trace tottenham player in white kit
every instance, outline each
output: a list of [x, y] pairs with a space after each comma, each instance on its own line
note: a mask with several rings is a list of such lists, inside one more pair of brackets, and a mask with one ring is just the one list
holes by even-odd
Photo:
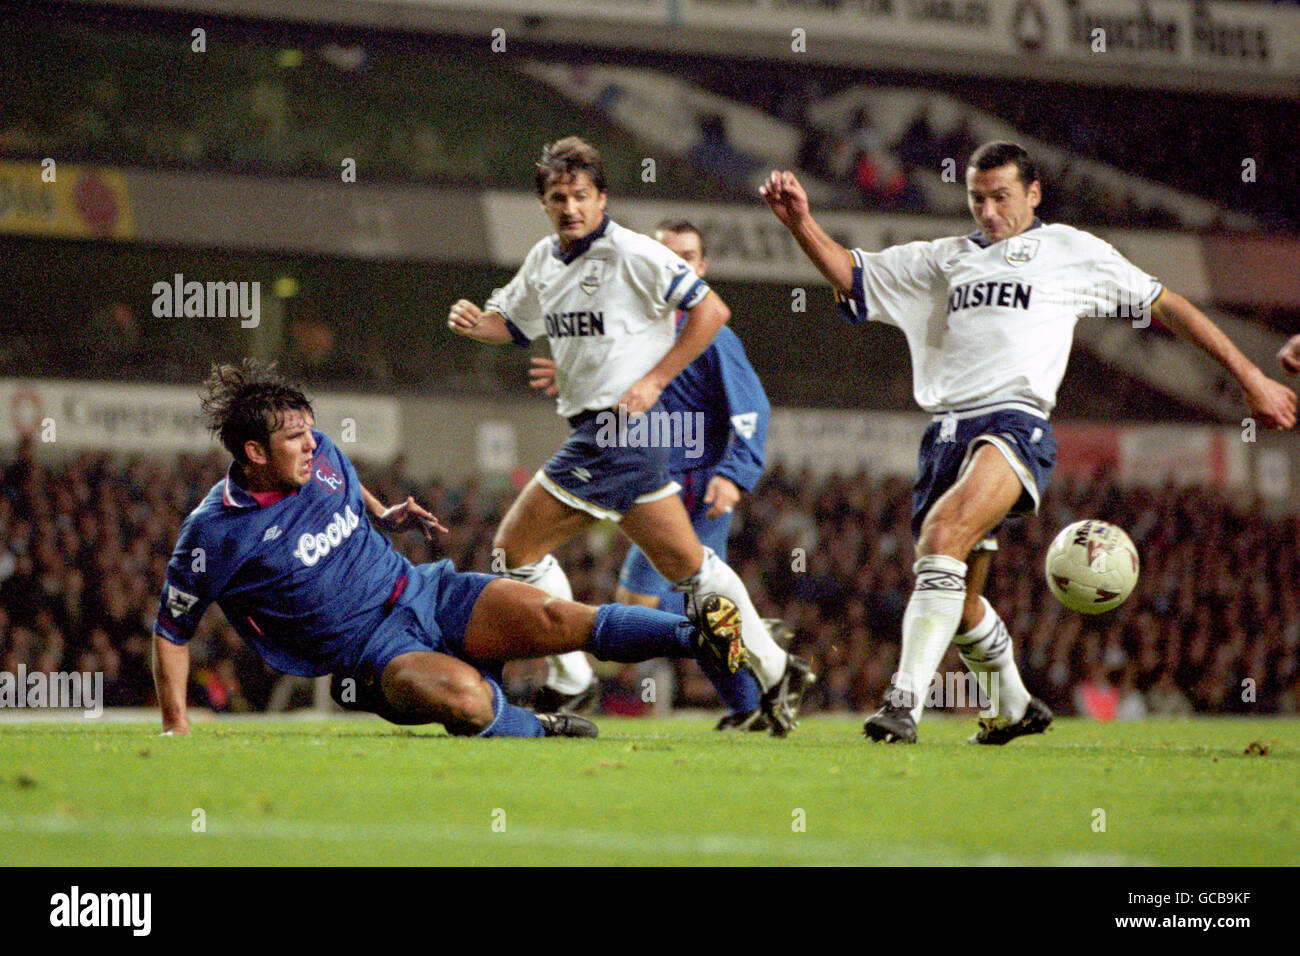
[[[530, 481], [507, 513], [495, 537], [494, 548], [503, 548], [508, 576], [535, 585], [558, 599], [571, 600], [570, 582], [550, 552], [599, 519], [613, 519], [666, 579], [693, 598], [713, 591], [735, 603], [751, 669], [762, 690], [761, 707], [775, 735], [784, 735], [794, 725], [802, 695], [813, 679], [806, 666], [774, 644], [739, 577], [709, 549], [701, 546], [668, 468], [668, 447], [650, 447], [637, 439], [635, 417], [657, 411], [661, 390], [703, 352], [730, 314], [725, 304], [683, 260], [655, 240], [617, 225], [605, 213], [607, 195], [600, 153], [575, 136], [545, 146], [534, 180], [541, 206], [557, 233], [536, 243], [509, 284], [493, 293], [482, 308], [463, 298], [450, 307], [450, 330], [487, 343], [528, 345], [535, 336], [547, 335], [561, 385], [556, 409], [574, 429], [563, 447]], [[571, 693], [581, 692], [593, 678], [584, 656], [551, 662], [571, 669], [549, 675], [548, 686]], [[625, 410], [626, 432], [609, 427], [613, 409]], [[674, 317], [679, 309], [688, 315], [679, 335]]]
[[1255, 419], [1272, 428], [1291, 428], [1296, 422], [1296, 396], [1289, 388], [1264, 376], [1211, 321], [1185, 299], [1135, 267], [1104, 241], [1064, 224], [1043, 225], [1034, 215], [1042, 188], [1030, 157], [1015, 143], [987, 143], [973, 154], [966, 172], [968, 205], [979, 229], [972, 235], [905, 244], [874, 253], [845, 249], [829, 237], [811, 215], [806, 193], [791, 172], [774, 172], [759, 192], [833, 287], [841, 310], [853, 323], [875, 319], [901, 328], [911, 351], [916, 402], [935, 417], [924, 437], [913, 500], [916, 582], [904, 616], [900, 665], [882, 707], [865, 721], [864, 735], [880, 742], [914, 742], [930, 681], [954, 638], [963, 661], [992, 693], [998, 715], [982, 721], [972, 743], [999, 744], [1048, 728], [1052, 713], [1026, 690], [1017, 670], [1007, 629], [982, 593], [994, 544], [991, 536], [1009, 514], [1035, 511], [1055, 461], [1055, 444], [1048, 421], [1067, 362], [1076, 320], [1087, 315], [1152, 316], [1214, 357], [1238, 380]]

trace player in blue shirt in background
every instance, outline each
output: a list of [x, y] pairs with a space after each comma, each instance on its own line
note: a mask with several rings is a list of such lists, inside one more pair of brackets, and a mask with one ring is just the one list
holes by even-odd
[[[448, 330], [486, 344], [525, 347], [544, 335], [558, 367], [556, 411], [571, 427], [563, 446], [528, 481], [506, 513], [493, 539], [494, 563], [508, 577], [540, 587], [559, 599], [572, 598], [571, 583], [551, 552], [599, 521], [612, 521], [695, 606], [704, 592], [729, 598], [744, 624], [747, 662], [763, 691], [759, 704], [780, 737], [796, 726], [798, 705], [812, 678], [806, 666], [773, 642], [740, 577], [713, 550], [701, 544], [668, 470], [671, 445], [694, 444], [694, 416], [665, 412], [659, 399], [666, 386], [705, 350], [730, 313], [724, 301], [670, 248], [614, 222], [606, 212], [608, 198], [603, 160], [592, 145], [572, 135], [545, 145], [533, 176], [540, 209], [553, 230], [534, 244], [509, 282], [492, 292], [482, 306], [461, 297], [448, 309]], [[594, 677], [584, 655], [571, 655], [579, 670], [552, 673], [553, 687], [571, 694], [586, 690]], [[677, 329], [676, 315], [684, 310], [688, 319]]]
[[[681, 495], [699, 540], [725, 561], [732, 514], [743, 492], [751, 491], [762, 475], [770, 406], [759, 379], [748, 359], [738, 335], [724, 325], [706, 350], [667, 385], [659, 399], [666, 411], [699, 415], [703, 440], [697, 445], [672, 447], [669, 465], [670, 476], [681, 486]], [[686, 597], [657, 572], [640, 548], [632, 544], [623, 564], [615, 599], [618, 603], [659, 608], [679, 614], [685, 613]], [[761, 693], [751, 673], [743, 672], [733, 676], [710, 674], [734, 709], [719, 722], [717, 730], [766, 730], [770, 723], [759, 707]], [[687, 262], [701, 279], [706, 275], [708, 263], [702, 232], [686, 219], [669, 219], [658, 223], [653, 237]], [[535, 703], [542, 710], [574, 711], [584, 708], [594, 697], [599, 687], [594, 682], [587, 691], [569, 695], [545, 685]], [[529, 384], [552, 396], [558, 393], [554, 360], [533, 358]], [[785, 626], [773, 621], [773, 631]]]
[[187, 734], [188, 643], [209, 603], [217, 602], [232, 626], [273, 667], [300, 676], [334, 675], [334, 698], [346, 707], [374, 712], [395, 724], [441, 723], [454, 735], [505, 736], [596, 736], [595, 724], [574, 715], [538, 715], [506, 703], [500, 684], [500, 666], [507, 660], [586, 650], [600, 659], [631, 662], [660, 657], [693, 656], [733, 673], [742, 668], [745, 654], [734, 604], [713, 594], [702, 599], [699, 628], [681, 616], [646, 608], [609, 605], [598, 608], [554, 598], [529, 584], [485, 574], [459, 573], [448, 559], [414, 567], [369, 521], [390, 532], [420, 529], [429, 538], [444, 527], [412, 498], [388, 508], [362, 486], [350, 461], [315, 425], [310, 401], [269, 366], [247, 359], [242, 364], [217, 366], [208, 380], [202, 405], [209, 427], [235, 459], [227, 475], [185, 520], [167, 569], [154, 636], [155, 679], [165, 734]]

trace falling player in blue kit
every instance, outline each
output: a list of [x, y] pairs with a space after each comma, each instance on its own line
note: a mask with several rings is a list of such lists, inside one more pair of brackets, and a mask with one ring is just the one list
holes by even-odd
[[[600, 152], [575, 136], [545, 146], [533, 178], [540, 206], [556, 233], [535, 243], [510, 283], [491, 294], [482, 308], [464, 298], [450, 306], [447, 325], [454, 332], [486, 343], [526, 345], [545, 334], [558, 369], [557, 411], [572, 427], [568, 440], [524, 488], [499, 527], [493, 546], [504, 554], [506, 574], [562, 598], [571, 597], [570, 582], [550, 552], [598, 520], [613, 520], [673, 585], [697, 603], [702, 592], [728, 597], [741, 619], [751, 668], [762, 690], [760, 706], [776, 736], [794, 727], [802, 695], [813, 679], [805, 663], [781, 650], [771, 639], [740, 578], [713, 550], [700, 544], [668, 469], [669, 449], [686, 438], [683, 418], [665, 411], [659, 399], [667, 385], [705, 350], [730, 313], [720, 297], [680, 258], [655, 240], [618, 225], [605, 214], [607, 196]], [[553, 674], [550, 683], [565, 694], [578, 693], [591, 683], [590, 665], [576, 657], [586, 672]], [[679, 311], [687, 314], [679, 332], [674, 318]]]
[[187, 734], [188, 643], [209, 603], [218, 603], [232, 627], [273, 667], [300, 676], [334, 675], [332, 694], [345, 707], [370, 711], [399, 724], [441, 723], [451, 734], [489, 736], [596, 736], [595, 724], [574, 715], [537, 715], [505, 702], [499, 674], [504, 661], [584, 650], [601, 659], [627, 662], [689, 655], [734, 674], [746, 655], [735, 608], [727, 599], [708, 594], [701, 600], [696, 625], [684, 617], [646, 608], [609, 605], [597, 608], [553, 597], [528, 584], [484, 574], [458, 573], [448, 560], [416, 566], [397, 553], [378, 530], [447, 530], [413, 499], [387, 508], [361, 484], [351, 463], [325, 434], [315, 430], [312, 408], [306, 397], [267, 366], [249, 359], [242, 364], [217, 366], [207, 382], [203, 408], [210, 426], [234, 459], [227, 474], [185, 520], [168, 566], [154, 633], [155, 679], [165, 733]]
[[1267, 427], [1290, 429], [1296, 422], [1296, 396], [1288, 387], [1266, 377], [1198, 308], [1128, 262], [1105, 241], [1064, 224], [1044, 224], [1034, 215], [1043, 189], [1031, 158], [1015, 143], [993, 142], [976, 149], [966, 168], [967, 203], [978, 228], [970, 235], [896, 245], [877, 253], [844, 249], [811, 216], [807, 194], [791, 172], [773, 172], [759, 192], [832, 286], [841, 310], [850, 322], [881, 321], [901, 328], [911, 352], [916, 402], [934, 417], [923, 438], [913, 499], [913, 532], [916, 541], [915, 586], [904, 615], [900, 664], [882, 707], [864, 722], [865, 736], [883, 742], [913, 742], [933, 675], [954, 638], [964, 663], [975, 673], [998, 712], [982, 721], [972, 743], [1000, 745], [1022, 735], [1043, 732], [1053, 719], [1049, 710], [1026, 690], [1016, 667], [1008, 629], [982, 594], [996, 540], [994, 534], [1008, 515], [1036, 511], [1055, 462], [1055, 444], [1049, 419], [1067, 363], [1075, 324], [1082, 316], [1124, 316], [1143, 328], [1154, 319], [1208, 353], [1239, 381], [1252, 414]]
[[[681, 486], [681, 495], [699, 540], [724, 560], [733, 511], [743, 492], [750, 491], [762, 475], [770, 408], [766, 395], [737, 335], [724, 325], [704, 352], [666, 386], [660, 398], [665, 411], [697, 416], [696, 443], [671, 448], [669, 476]], [[685, 599], [655, 568], [634, 543], [622, 564], [615, 601], [684, 613]], [[717, 675], [725, 684], [718, 689], [732, 710], [718, 723], [718, 730], [770, 730], [760, 707], [760, 694], [751, 674], [743, 671], [736, 675]], [[672, 219], [659, 222], [653, 237], [683, 259], [703, 279], [709, 267], [703, 237], [698, 228], [686, 220]], [[553, 359], [533, 358], [530, 384], [551, 396], [558, 395]], [[566, 695], [547, 684], [538, 696], [538, 709], [565, 709], [583, 703], [583, 695]], [[551, 668], [552, 674], [581, 669], [580, 661], [564, 660]], [[678, 313], [679, 328], [684, 316]]]

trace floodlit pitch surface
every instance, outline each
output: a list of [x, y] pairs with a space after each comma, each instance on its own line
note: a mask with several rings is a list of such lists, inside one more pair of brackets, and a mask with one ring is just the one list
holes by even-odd
[[922, 724], [922, 743], [916, 747], [869, 745], [860, 738], [860, 719], [812, 718], [788, 739], [713, 733], [703, 717], [665, 721], [602, 718], [600, 740], [480, 740], [447, 738], [440, 730], [396, 728], [370, 718], [314, 722], [284, 719], [207, 721], [188, 738], [160, 738], [152, 725], [79, 721], [61, 724], [0, 722], [0, 864], [75, 865], [467, 865], [471, 864], [726, 865], [1048, 864], [1053, 865], [1298, 865], [1300, 857], [1300, 720], [1202, 718], [1107, 725], [1063, 719], [1047, 734], [998, 748], [968, 746], [974, 720], [932, 716]]

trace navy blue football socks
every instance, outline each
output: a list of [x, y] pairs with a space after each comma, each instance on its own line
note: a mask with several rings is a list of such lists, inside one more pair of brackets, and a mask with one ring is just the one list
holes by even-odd
[[670, 590], [660, 598], [659, 609], [666, 612], [681, 616], [686, 616], [686, 601], [687, 595], [683, 592]]
[[700, 661], [701, 669], [711, 682], [724, 704], [733, 712], [747, 713], [759, 709], [761, 701], [761, 690], [755, 676], [749, 668], [742, 668], [734, 674], [729, 673], [708, 662]]

